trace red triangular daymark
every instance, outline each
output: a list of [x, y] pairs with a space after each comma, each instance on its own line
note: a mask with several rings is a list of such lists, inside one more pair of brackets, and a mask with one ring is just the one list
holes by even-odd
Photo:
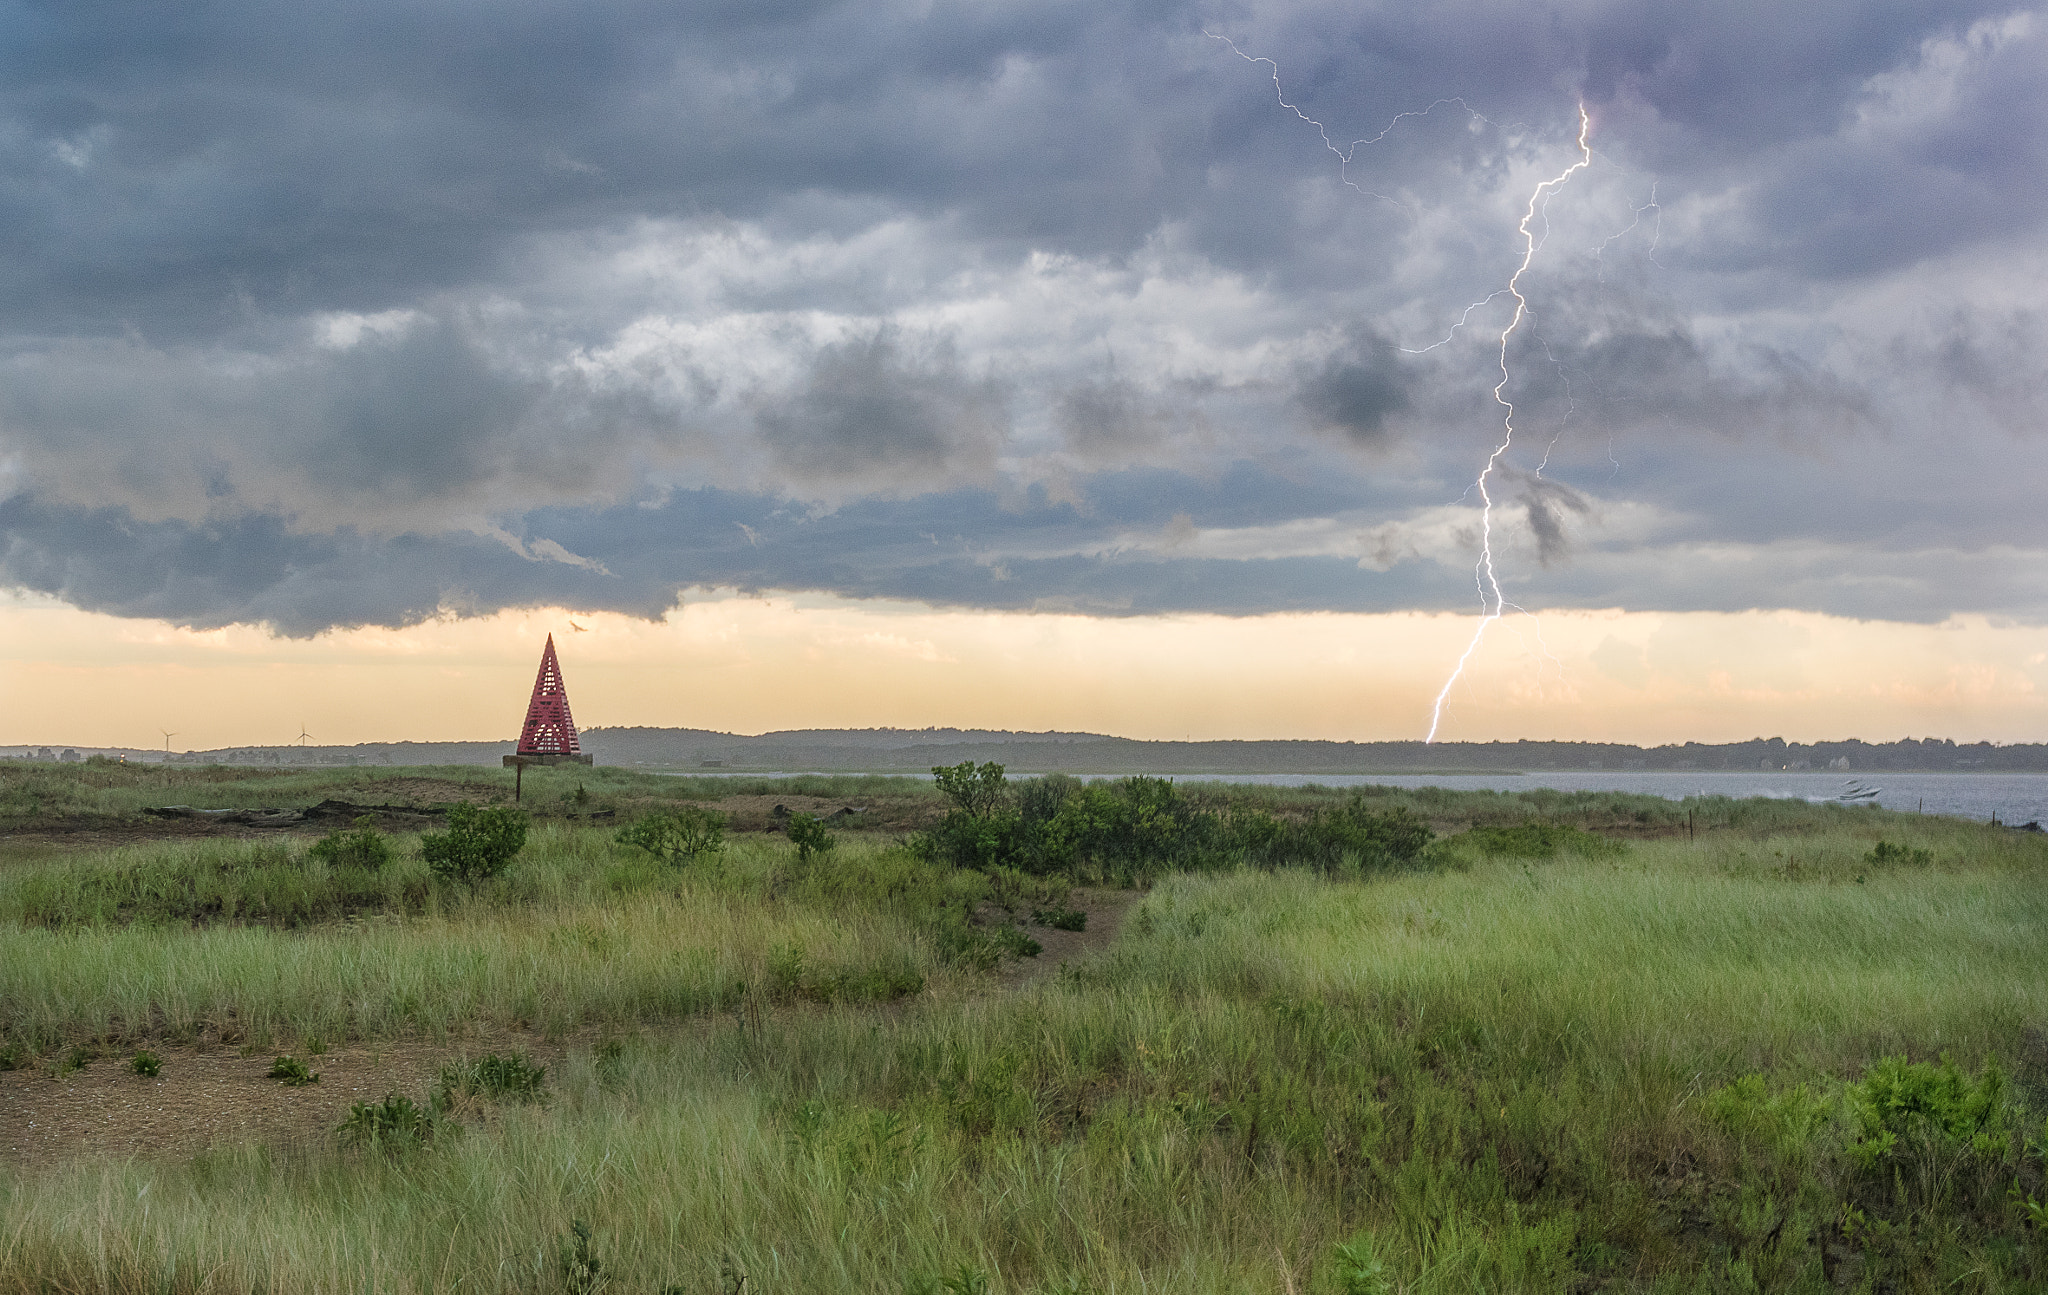
[[578, 734], [572, 716], [551, 633], [547, 640], [517, 749], [517, 755], [576, 755], [580, 753]]

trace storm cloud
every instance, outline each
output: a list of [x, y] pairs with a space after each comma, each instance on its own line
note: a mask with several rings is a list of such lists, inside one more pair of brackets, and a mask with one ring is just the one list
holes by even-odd
[[[0, 18], [0, 581], [99, 610], [205, 626], [258, 621], [290, 634], [552, 603], [658, 616], [693, 587], [812, 590], [958, 606], [1136, 612], [1466, 607], [1480, 467], [1511, 431], [1497, 525], [1506, 580], [1524, 605], [1805, 609], [1922, 621], [1965, 612], [2048, 618], [2039, 435], [2048, 176], [2048, 16], [2032, 5], [1896, 0], [1745, 9], [1696, 2], [1178, 3], [569, 5], [420, 3], [287, 12], [272, 6], [12, 5]], [[1590, 163], [1532, 208], [1536, 186], [1574, 163], [1581, 104], [1592, 120]]]

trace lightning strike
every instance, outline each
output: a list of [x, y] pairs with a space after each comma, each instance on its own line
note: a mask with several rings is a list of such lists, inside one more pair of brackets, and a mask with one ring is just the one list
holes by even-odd
[[[1399, 347], [1406, 354], [1422, 355], [1452, 342], [1478, 312], [1506, 295], [1514, 298], [1515, 308], [1499, 339], [1499, 379], [1491, 394], [1503, 411], [1503, 434], [1472, 483], [1460, 497], [1460, 503], [1476, 490], [1481, 499], [1481, 552], [1473, 572], [1482, 615], [1471, 638], [1434, 701], [1426, 742], [1435, 742], [1448, 697], [1483, 640], [1490, 625], [1510, 609], [1530, 614], [1506, 599], [1499, 582], [1492, 549], [1492, 496], [1487, 484], [1514, 442], [1516, 406], [1503, 394], [1511, 378], [1509, 351], [1512, 338], [1532, 313], [1519, 285], [1549, 234], [1548, 202], [1574, 175], [1592, 164], [1590, 114], [1579, 104], [1578, 160], [1533, 189], [1517, 228], [1524, 241], [1524, 257], [1504, 287], [1467, 306], [1441, 339], [1422, 347]], [[1324, 124], [1287, 99], [1276, 60], [1247, 54], [1228, 38], [1204, 29], [1204, 35], [1225, 45], [1243, 61], [1267, 65], [1278, 103], [1315, 128], [1327, 149], [1340, 160], [1340, 180], [1356, 192], [1408, 210], [1400, 201], [1357, 184], [1348, 171], [1360, 148], [1378, 143], [1409, 117], [1422, 117], [1447, 104], [1457, 104], [1475, 121], [1499, 127], [1460, 98], [1441, 98], [1424, 108], [1398, 113], [1375, 136], [1356, 138], [1340, 149]], [[1648, 202], [1633, 209], [1632, 231], [1645, 211], [1656, 211], [1657, 233], [1661, 235], [1661, 211], [1653, 184]], [[1565, 384], [1568, 407], [1566, 423], [1576, 410], [1568, 378], [1546, 341], [1543, 348]], [[1540, 476], [1565, 428], [1562, 424], [1545, 451], [1535, 475]], [[1537, 626], [1536, 635], [1543, 656], [1556, 663]], [[1543, 235], [1531, 228], [1540, 214], [1544, 219]]]
[[1331, 137], [1325, 124], [1303, 112], [1300, 107], [1285, 98], [1277, 62], [1269, 57], [1248, 55], [1228, 38], [1204, 29], [1204, 35], [1225, 45], [1246, 62], [1266, 64], [1270, 68], [1277, 101], [1304, 122], [1316, 127], [1325, 147], [1340, 160], [1340, 181], [1362, 195], [1373, 197], [1409, 212], [1407, 205], [1394, 198], [1360, 186], [1349, 177], [1349, 168], [1360, 147], [1368, 147], [1381, 141], [1407, 118], [1427, 116], [1437, 108], [1449, 104], [1455, 104], [1466, 112], [1471, 119], [1492, 126], [1498, 125], [1458, 97], [1439, 98], [1422, 109], [1399, 112], [1375, 135], [1352, 140], [1345, 148], [1339, 148]]
[[1511, 339], [1528, 314], [1528, 303], [1518, 287], [1542, 243], [1530, 226], [1553, 193], [1591, 163], [1590, 116], [1580, 104], [1579, 159], [1556, 176], [1539, 184], [1531, 195], [1518, 229], [1525, 242], [1525, 256], [1503, 291], [1515, 297], [1515, 310], [1500, 337], [1500, 379], [1493, 389], [1493, 398], [1503, 409], [1503, 437], [1486, 460], [1474, 483], [1481, 498], [1481, 554], [1474, 571], [1480, 597], [1481, 617], [1473, 635], [1435, 700], [1426, 743], [1435, 741], [1448, 696], [1481, 643], [1489, 626], [1503, 615], [1508, 605], [1500, 588], [1492, 550], [1491, 514], [1493, 502], [1487, 482], [1513, 443], [1515, 407], [1503, 394], [1511, 376], [1508, 353]]

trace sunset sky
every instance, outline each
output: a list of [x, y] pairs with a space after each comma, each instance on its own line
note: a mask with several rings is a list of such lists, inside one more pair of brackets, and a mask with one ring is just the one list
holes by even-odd
[[511, 737], [551, 631], [583, 725], [1100, 730], [1139, 737], [1416, 738], [1479, 621], [1477, 474], [1502, 437], [1502, 335], [1527, 246], [1526, 315], [1506, 346], [1514, 444], [1488, 478], [1495, 565], [1509, 610], [1447, 695], [1440, 737], [1639, 740], [1909, 736], [2048, 741], [2048, 18], [2036, 5], [1822, 0], [1764, 6], [1568, 0], [1561, 3], [13, 4], [0, 11], [0, 742], [177, 747]]

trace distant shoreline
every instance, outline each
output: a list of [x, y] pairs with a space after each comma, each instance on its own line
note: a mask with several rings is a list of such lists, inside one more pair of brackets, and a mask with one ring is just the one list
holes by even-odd
[[[1142, 740], [1079, 732], [954, 729], [798, 729], [747, 736], [697, 728], [597, 728], [583, 731], [581, 746], [601, 764], [649, 770], [762, 774], [790, 770], [922, 775], [934, 766], [998, 762], [1014, 773], [1100, 770], [1182, 777], [1293, 776], [1426, 776], [1452, 778], [1573, 773], [1832, 773], [1855, 778], [1897, 772], [2048, 773], [2048, 744], [1960, 744], [1944, 739], [1792, 743], [1776, 738], [1717, 744], [1685, 743], [1653, 747], [1580, 741], [1461, 742], [1288, 740]], [[277, 767], [495, 765], [514, 747], [510, 740], [474, 742], [375, 742], [348, 746], [303, 744], [257, 745], [168, 753], [161, 749], [0, 743], [0, 758], [79, 761], [97, 754], [133, 762]]]

